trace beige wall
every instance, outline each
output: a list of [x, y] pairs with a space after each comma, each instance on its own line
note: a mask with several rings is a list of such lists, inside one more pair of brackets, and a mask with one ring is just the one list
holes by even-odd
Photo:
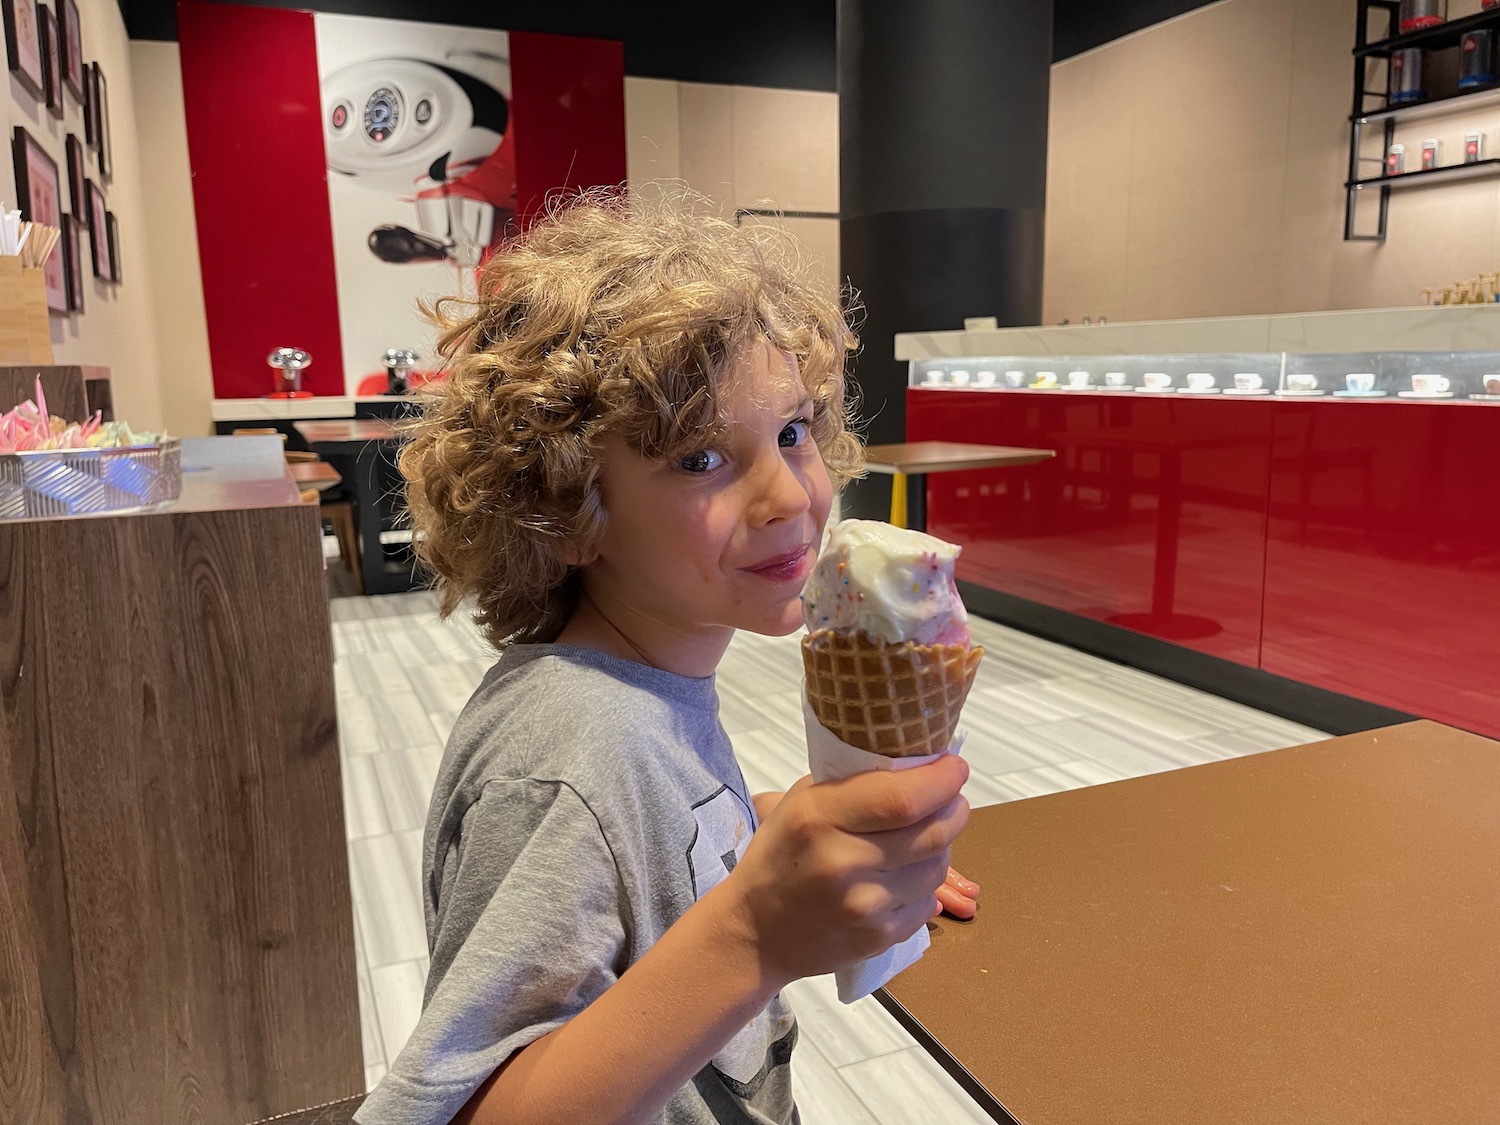
[[[837, 95], [831, 93], [691, 83], [654, 79], [626, 78], [626, 106], [629, 182], [635, 190], [649, 181], [677, 181], [706, 196], [727, 213], [739, 208], [838, 213]], [[836, 218], [787, 218], [776, 220], [798, 240], [812, 273], [831, 291], [840, 289], [838, 223]]]
[[[162, 399], [154, 336], [151, 279], [154, 248], [149, 238], [142, 193], [148, 174], [140, 156], [129, 42], [116, 0], [78, 0], [85, 60], [100, 63], [108, 86], [113, 148], [113, 181], [105, 185], [99, 177], [93, 150], [85, 149], [88, 174], [105, 192], [108, 209], [114, 212], [118, 223], [123, 282], [116, 287], [93, 279], [87, 231], [80, 232], [81, 256], [86, 277], [84, 313], [51, 319], [55, 361], [110, 366], [116, 416], [143, 430], [163, 425]], [[65, 118], [59, 122], [9, 75], [9, 97], [1, 100], [7, 144], [16, 125], [24, 126], [57, 162], [65, 200], [68, 190], [65, 138], [70, 132], [84, 141], [82, 106], [65, 93]], [[0, 198], [13, 207], [16, 196], [12, 159], [0, 160]]]
[[[1225, 0], [1053, 67], [1052, 79], [1044, 323], [1093, 317], [1130, 320], [1412, 305], [1421, 289], [1500, 267], [1500, 179], [1393, 193], [1386, 243], [1345, 243], [1342, 237], [1355, 0]], [[1484, 128], [1492, 153], [1500, 143], [1494, 120], [1444, 117], [1403, 128], [1397, 136], [1416, 156], [1425, 137], [1444, 139], [1446, 161], [1457, 160], [1464, 132]], [[1452, 0], [1450, 16], [1478, 9], [1478, 0]]]
[[169, 430], [184, 435], [211, 433], [210, 404], [213, 394], [206, 321], [189, 165], [179, 49], [175, 42], [134, 41], [129, 45], [135, 77], [136, 115], [141, 127], [141, 164], [152, 170], [152, 191], [147, 194], [144, 209], [154, 248], [151, 279], [154, 315], [151, 324], [163, 390], [162, 411]]

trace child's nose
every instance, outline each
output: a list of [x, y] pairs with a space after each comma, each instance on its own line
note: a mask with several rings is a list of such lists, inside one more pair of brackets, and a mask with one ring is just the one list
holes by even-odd
[[752, 522], [760, 525], [797, 518], [810, 508], [811, 500], [806, 481], [786, 459], [779, 455], [764, 459], [758, 476], [751, 513]]

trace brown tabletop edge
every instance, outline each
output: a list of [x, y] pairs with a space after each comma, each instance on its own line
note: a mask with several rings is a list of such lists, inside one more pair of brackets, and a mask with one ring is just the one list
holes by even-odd
[[966, 1093], [976, 1101], [982, 1109], [1001, 1125], [1022, 1125], [983, 1084], [956, 1059], [942, 1045], [884, 986], [874, 991], [873, 996], [889, 1014], [893, 1017]]

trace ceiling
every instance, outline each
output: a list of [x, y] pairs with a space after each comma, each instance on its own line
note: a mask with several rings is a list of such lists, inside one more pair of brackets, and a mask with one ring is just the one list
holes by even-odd
[[[615, 38], [625, 42], [627, 74], [643, 77], [824, 90], [836, 90], [836, 0], [758, 0], [737, 23], [726, 25], [722, 8], [699, 0], [658, 0], [622, 3], [618, 0], [566, 0], [562, 3], [508, 2], [501, 0], [363, 0], [261, 0], [270, 6], [393, 18], [420, 19], [451, 24]], [[1210, 0], [1054, 0], [1054, 60], [1064, 59], [1205, 4]], [[175, 0], [119, 0], [129, 33], [135, 39], [175, 40]]]

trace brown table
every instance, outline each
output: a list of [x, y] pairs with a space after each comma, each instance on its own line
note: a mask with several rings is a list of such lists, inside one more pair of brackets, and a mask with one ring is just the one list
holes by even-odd
[[1053, 450], [938, 441], [874, 445], [865, 447], [866, 464], [869, 471], [893, 475], [891, 523], [921, 531], [926, 531], [926, 480], [928, 473], [1023, 466], [1047, 460], [1055, 456]]
[[401, 479], [395, 467], [395, 451], [405, 436], [404, 423], [383, 419], [298, 421], [293, 427], [311, 449], [333, 465], [352, 488], [360, 550], [362, 589], [367, 595], [409, 591], [416, 583], [413, 563], [408, 559], [388, 559], [380, 538], [382, 532], [394, 527], [404, 492]]
[[981, 910], [974, 923], [940, 922], [928, 955], [876, 995], [998, 1121], [1035, 1125], [1259, 1123], [1489, 1125], [1500, 1112], [1500, 744], [1426, 721], [976, 811], [955, 849], [954, 865], [984, 885]]
[[343, 476], [331, 465], [323, 460], [314, 462], [288, 463], [287, 470], [293, 481], [301, 488], [311, 488], [320, 492], [325, 491], [341, 482]]

